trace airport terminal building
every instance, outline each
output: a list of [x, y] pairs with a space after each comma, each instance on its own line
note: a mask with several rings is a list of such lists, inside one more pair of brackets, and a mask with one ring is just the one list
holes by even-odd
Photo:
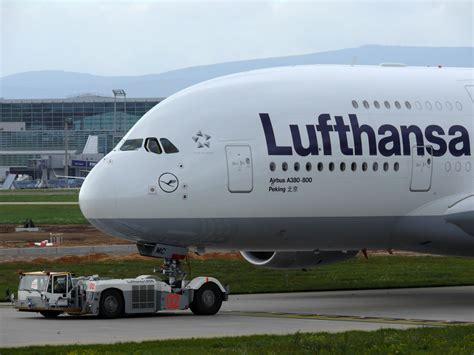
[[[162, 98], [124, 98], [85, 95], [64, 99], [0, 99], [0, 183], [9, 174], [26, 174], [36, 179], [40, 179], [46, 172], [46, 179], [52, 178], [52, 169], [59, 174], [63, 174], [67, 170], [68, 175], [85, 175], [95, 162], [109, 152], [120, 140], [124, 135], [143, 115], [162, 100]], [[66, 149], [67, 153], [68, 169], [65, 169], [66, 155]]]

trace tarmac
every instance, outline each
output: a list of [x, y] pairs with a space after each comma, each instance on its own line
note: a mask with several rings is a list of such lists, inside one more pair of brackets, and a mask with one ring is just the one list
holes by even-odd
[[214, 316], [195, 316], [190, 311], [164, 312], [146, 316], [133, 316], [125, 318], [108, 320], [90, 316], [61, 316], [56, 319], [46, 319], [38, 314], [18, 312], [7, 305], [0, 306], [0, 343], [2, 347], [12, 347], [34, 345], [108, 343], [165, 339], [248, 335], [255, 334], [289, 334], [298, 332], [337, 332], [349, 330], [374, 330], [382, 328], [406, 328], [422, 326], [442, 326], [452, 324], [474, 324], [474, 286], [455, 287], [370, 290], [241, 295], [231, 295], [229, 301], [224, 303], [220, 312]]

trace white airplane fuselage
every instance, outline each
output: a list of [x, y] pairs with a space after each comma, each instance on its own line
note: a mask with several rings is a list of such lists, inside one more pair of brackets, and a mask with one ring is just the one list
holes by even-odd
[[[167, 98], [146, 114], [126, 135], [120, 144], [97, 164], [86, 179], [80, 193], [80, 206], [83, 213], [93, 225], [109, 234], [126, 239], [188, 247], [266, 251], [355, 250], [366, 248], [394, 248], [432, 253], [474, 256], [473, 95], [473, 69], [354, 66], [297, 66], [260, 70], [222, 77], [193, 86]], [[146, 149], [146, 138], [168, 138], [180, 152], [156, 154]], [[143, 140], [137, 149], [121, 151], [124, 141]]]

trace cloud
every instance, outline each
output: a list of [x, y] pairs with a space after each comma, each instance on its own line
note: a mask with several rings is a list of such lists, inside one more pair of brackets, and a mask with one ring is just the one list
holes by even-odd
[[52, 69], [85, 72], [106, 75], [131, 75], [157, 73], [182, 67], [236, 60], [307, 53], [376, 43], [381, 44], [430, 46], [473, 46], [473, 5], [471, 1], [449, 1], [443, 2], [421, 1], [400, 2], [382, 1], [365, 2], [361, 1], [341, 2], [308, 1], [304, 2], [288, 1], [261, 2], [245, 1], [212, 1], [208, 2], [154, 1], [17, 1], [1, 0], [1, 76], [23, 71]]

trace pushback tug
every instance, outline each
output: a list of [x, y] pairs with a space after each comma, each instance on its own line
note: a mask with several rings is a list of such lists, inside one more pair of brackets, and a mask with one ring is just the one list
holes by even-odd
[[223, 301], [228, 299], [228, 290], [216, 279], [212, 277], [197, 277], [189, 281], [185, 280], [186, 274], [180, 268], [181, 260], [186, 257], [187, 248], [171, 248], [158, 245], [137, 244], [141, 255], [164, 257], [164, 262], [160, 273], [165, 276], [165, 281], [154, 275], [142, 275], [135, 278], [119, 279], [102, 279], [97, 275], [85, 277], [75, 277], [71, 272], [50, 272], [44, 271], [21, 273], [17, 300], [13, 299], [14, 307], [20, 311], [33, 312], [38, 312], [46, 318], [54, 318], [64, 313], [72, 315], [98, 315], [105, 318], [115, 318], [129, 314], [136, 314], [153, 313], [164, 310], [184, 310], [189, 308], [195, 315], [214, 315], [220, 310]]

